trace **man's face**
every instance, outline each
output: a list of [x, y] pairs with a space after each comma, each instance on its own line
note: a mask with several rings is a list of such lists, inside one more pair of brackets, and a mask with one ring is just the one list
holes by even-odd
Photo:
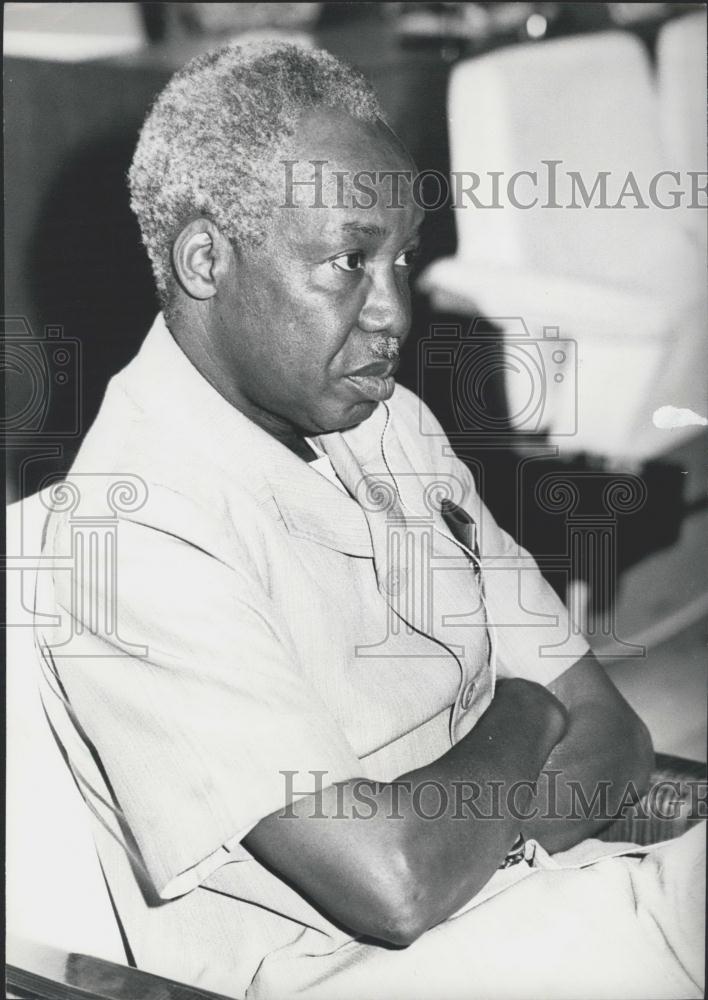
[[[314, 179], [312, 160], [324, 160], [322, 198], [326, 207], [317, 207], [314, 188], [294, 186], [286, 208], [285, 166], [282, 170], [282, 194], [266, 242], [256, 249], [235, 246], [233, 263], [211, 306], [210, 329], [211, 345], [228, 371], [232, 401], [265, 429], [284, 440], [292, 431], [313, 434], [351, 427], [370, 416], [378, 403], [392, 395], [397, 355], [410, 327], [409, 275], [423, 213], [413, 202], [409, 183], [401, 178], [397, 199], [391, 196], [392, 180], [379, 177], [382, 171], [414, 171], [409, 156], [386, 126], [362, 123], [333, 111], [302, 118], [290, 158], [297, 161], [293, 177]], [[377, 191], [373, 207], [352, 207], [352, 176], [363, 170], [377, 172], [375, 184], [367, 174], [365, 183]], [[359, 193], [359, 201], [367, 205], [372, 199]], [[334, 175], [345, 171], [344, 182]]]

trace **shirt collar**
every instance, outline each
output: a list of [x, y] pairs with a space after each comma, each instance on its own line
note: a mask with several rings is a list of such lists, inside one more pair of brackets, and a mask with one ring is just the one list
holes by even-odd
[[[156, 318], [135, 360], [118, 378], [129, 395], [140, 397], [140, 404], [158, 419], [169, 424], [202, 452], [206, 452], [221, 471], [228, 487], [251, 493], [260, 505], [281, 519], [290, 533], [354, 555], [372, 556], [373, 552], [366, 517], [359, 504], [229, 403], [200, 373], [177, 344], [160, 312]], [[376, 449], [368, 439], [378, 431], [375, 420], [370, 432], [361, 433], [359, 427], [352, 443], [367, 453]], [[327, 453], [326, 440], [336, 435], [324, 435], [314, 439], [319, 449]]]

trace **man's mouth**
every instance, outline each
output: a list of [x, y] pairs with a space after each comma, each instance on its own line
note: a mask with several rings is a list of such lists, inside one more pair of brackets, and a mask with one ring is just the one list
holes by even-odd
[[345, 378], [356, 390], [364, 398], [371, 401], [382, 401], [390, 398], [393, 393], [395, 386], [394, 374], [398, 366], [398, 359], [391, 361], [375, 361], [363, 366]]

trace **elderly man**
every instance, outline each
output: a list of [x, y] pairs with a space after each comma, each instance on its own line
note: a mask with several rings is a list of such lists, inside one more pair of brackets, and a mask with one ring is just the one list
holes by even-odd
[[[364, 80], [326, 53], [279, 45], [231, 47], [194, 60], [172, 79], [145, 121], [130, 173], [131, 195], [164, 306], [136, 359], [114, 379], [65, 485], [92, 527], [81, 543], [89, 568], [83, 577], [55, 571], [52, 598], [73, 627], [61, 644], [43, 634], [47, 708], [91, 810], [107, 882], [138, 966], [235, 997], [659, 997], [700, 995], [700, 902], [689, 857], [700, 854], [694, 836], [649, 852], [588, 841], [604, 817], [572, 807], [605, 789], [604, 821], [647, 784], [652, 748], [645, 728], [607, 678], [532, 561], [497, 525], [443, 436], [420, 433], [423, 403], [394, 383], [396, 361], [410, 324], [409, 276], [422, 215], [412, 194], [413, 165]], [[108, 483], [130, 481], [135, 501], [122, 503], [114, 549], [94, 542]], [[77, 518], [65, 509], [50, 518], [45, 549], [60, 558], [76, 550]]]

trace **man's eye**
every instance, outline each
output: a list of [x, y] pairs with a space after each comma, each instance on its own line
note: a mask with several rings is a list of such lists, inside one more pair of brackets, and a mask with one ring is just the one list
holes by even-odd
[[415, 260], [418, 252], [414, 249], [410, 249], [403, 252], [396, 258], [395, 263], [396, 266], [409, 268], [413, 266]]
[[332, 263], [338, 269], [347, 272], [355, 271], [361, 267], [363, 260], [363, 254], [360, 252], [350, 252], [335, 259]]

